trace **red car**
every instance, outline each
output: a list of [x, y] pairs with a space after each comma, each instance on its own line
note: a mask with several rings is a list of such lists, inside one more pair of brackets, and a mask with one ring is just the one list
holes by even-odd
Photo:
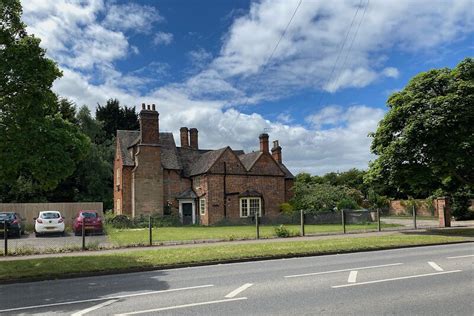
[[78, 213], [73, 223], [73, 231], [76, 236], [82, 235], [82, 225], [84, 225], [86, 232], [90, 232], [102, 234], [103, 232], [103, 222], [101, 218], [97, 212], [92, 210], [82, 210], [78, 212]]

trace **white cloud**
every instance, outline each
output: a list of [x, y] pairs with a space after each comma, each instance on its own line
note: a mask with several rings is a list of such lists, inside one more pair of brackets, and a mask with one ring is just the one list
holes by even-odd
[[398, 78], [399, 74], [399, 72], [397, 68], [392, 67], [388, 67], [384, 69], [383, 70], [382, 72], [384, 76], [392, 78]]
[[106, 14], [103, 23], [103, 25], [111, 29], [124, 31], [129, 30], [136, 32], [150, 32], [153, 26], [153, 23], [164, 21], [164, 18], [159, 14], [158, 10], [154, 7], [146, 5], [140, 5], [132, 3], [120, 5], [113, 4], [107, 7]]
[[161, 45], [161, 44], [165, 45], [169, 45], [173, 40], [173, 34], [164, 32], [159, 32], [154, 35], [153, 42], [156, 45]]
[[[356, 167], [365, 168], [370, 157], [368, 132], [373, 131], [384, 112], [380, 109], [363, 105], [346, 108], [342, 105], [328, 106], [307, 117], [308, 127], [293, 122], [291, 112], [280, 113], [274, 122], [257, 113], [243, 113], [233, 106], [254, 104], [262, 100], [272, 100], [293, 94], [302, 89], [334, 92], [349, 87], [364, 87], [383, 77], [396, 78], [399, 74], [398, 69], [386, 66], [390, 62], [386, 52], [401, 50], [408, 52], [435, 51], [438, 47], [461, 38], [474, 29], [472, 0], [461, 0], [452, 2], [423, 0], [371, 1], [362, 21], [363, 8], [360, 8], [344, 49], [338, 58], [339, 49], [360, 1], [304, 1], [269, 64], [266, 63], [293, 12], [298, 0], [267, 0], [252, 2], [248, 14], [238, 13], [223, 40], [221, 50], [214, 56], [203, 49], [190, 52], [189, 57], [198, 71], [181, 82], [169, 83], [152, 91], [143, 91], [139, 89], [159, 77], [165, 77], [169, 71], [167, 64], [157, 60], [146, 67], [125, 73], [115, 68], [115, 62], [139, 53], [139, 48], [129, 44], [130, 33], [151, 32], [150, 25], [164, 20], [156, 9], [137, 4], [123, 5], [96, 0], [73, 2], [62, 0], [53, 1], [27, 0], [24, 4], [24, 19], [29, 26], [28, 31], [40, 37], [48, 55], [58, 61], [65, 75], [53, 85], [56, 92], [81, 104], [87, 104], [92, 108], [112, 97], [120, 100], [122, 104], [136, 105], [142, 102], [156, 103], [160, 112], [161, 129], [177, 132], [180, 126], [198, 127], [201, 147], [215, 148], [230, 145], [236, 149], [257, 150], [259, 134], [266, 128], [271, 128], [270, 139], [279, 139], [283, 149], [283, 159], [293, 172], [304, 171], [319, 173]], [[174, 40], [171, 33], [159, 32], [155, 35], [159, 44], [169, 44]], [[360, 27], [353, 45], [350, 44], [360, 22]]]

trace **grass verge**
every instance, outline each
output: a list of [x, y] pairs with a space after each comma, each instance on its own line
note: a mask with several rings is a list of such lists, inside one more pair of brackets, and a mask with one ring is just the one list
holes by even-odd
[[[251, 226], [190, 226], [185, 227], [162, 227], [153, 229], [153, 241], [156, 243], [170, 241], [209, 240], [237, 240], [254, 239], [256, 234], [255, 227]], [[149, 236], [149, 232], [147, 228], [139, 229], [118, 229], [107, 227], [107, 232], [110, 242], [118, 246], [141, 245], [148, 244]], [[305, 233], [308, 235], [342, 232], [342, 226], [339, 224], [322, 224], [320, 225], [305, 225]], [[367, 224], [363, 224], [345, 225], [348, 232], [355, 231], [359, 232], [370, 231], [375, 231], [378, 225], [372, 222]], [[269, 238], [276, 237], [275, 228], [279, 225], [273, 226], [260, 226], [260, 238]], [[299, 235], [300, 225], [284, 225], [290, 232], [290, 236], [295, 236]], [[395, 224], [386, 224], [382, 223], [382, 228], [395, 227], [402, 226]]]
[[174, 267], [251, 260], [316, 255], [385, 249], [413, 246], [470, 241], [472, 233], [457, 233], [463, 236], [426, 235], [428, 234], [412, 235], [400, 233], [387, 236], [351, 238], [339, 238], [309, 241], [269, 242], [263, 243], [203, 246], [199, 247], [164, 248], [90, 256], [58, 257], [22, 260], [4, 261], [0, 263], [0, 282], [10, 282], [24, 279], [33, 280], [61, 278], [95, 274], [107, 274], [120, 272], [159, 269]]

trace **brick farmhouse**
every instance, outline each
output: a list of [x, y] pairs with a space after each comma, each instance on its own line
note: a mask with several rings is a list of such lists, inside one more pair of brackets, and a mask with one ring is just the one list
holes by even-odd
[[159, 132], [159, 114], [153, 105], [143, 106], [139, 114], [140, 131], [117, 130], [114, 166], [114, 212], [132, 217], [154, 213], [165, 215], [178, 213], [183, 224], [196, 224], [211, 225], [223, 220], [237, 221], [251, 216], [257, 212], [260, 216], [275, 217], [280, 214], [280, 205], [290, 199], [294, 177], [282, 162], [282, 151], [278, 141], [274, 141], [270, 154], [268, 134], [264, 133], [259, 136], [261, 150], [245, 154], [242, 150], [234, 150], [227, 146], [216, 150], [200, 149], [198, 145], [198, 129], [184, 127], [180, 129], [180, 147], [176, 146], [172, 132]]

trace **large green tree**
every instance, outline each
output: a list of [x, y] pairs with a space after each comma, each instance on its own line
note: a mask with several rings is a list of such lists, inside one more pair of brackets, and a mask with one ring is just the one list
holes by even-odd
[[472, 58], [466, 58], [453, 69], [435, 69], [415, 76], [402, 91], [395, 93], [388, 98], [389, 111], [379, 124], [376, 132], [372, 134], [373, 140], [371, 147], [372, 152], [378, 156], [370, 165], [366, 180], [375, 186], [380, 185], [394, 188], [399, 192], [416, 197], [426, 197], [439, 188], [450, 195], [462, 188], [472, 190], [474, 179], [474, 63]]
[[39, 46], [40, 40], [32, 35], [28, 35], [25, 30], [25, 26], [21, 21], [22, 8], [18, 0], [1, 0], [0, 5], [0, 147], [0, 187], [14, 186], [20, 181], [23, 187], [29, 187], [33, 190], [38, 189], [46, 190], [55, 188], [59, 182], [74, 172], [77, 164], [85, 155], [89, 148], [89, 140], [75, 125], [63, 119], [60, 111], [57, 95], [50, 90], [54, 81], [61, 76], [61, 72], [53, 61], [45, 56], [45, 50]]
[[127, 130], [137, 130], [139, 127], [138, 116], [136, 112], [134, 107], [120, 106], [119, 100], [115, 99], [109, 99], [104, 106], [98, 105], [96, 111], [96, 118], [103, 123], [103, 127], [107, 138], [112, 138], [116, 136], [116, 131], [120, 129]]

